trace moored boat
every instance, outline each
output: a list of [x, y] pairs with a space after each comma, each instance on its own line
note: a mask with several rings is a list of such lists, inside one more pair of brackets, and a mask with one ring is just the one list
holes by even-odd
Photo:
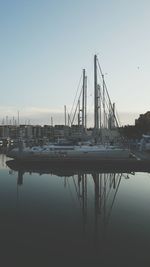
[[[112, 146], [105, 143], [103, 131], [104, 133], [106, 129], [109, 130], [112, 128], [118, 128], [118, 123], [116, 118], [114, 106], [111, 102], [108, 93], [101, 68], [100, 67], [100, 71], [102, 78], [102, 87], [97, 81], [97, 57], [95, 54], [94, 59], [94, 119], [94, 123], [93, 134], [92, 138], [96, 141], [94, 145], [61, 145], [52, 144], [43, 146], [27, 147], [23, 147], [23, 142], [19, 142], [19, 147], [13, 149], [7, 153], [7, 156], [21, 161], [32, 161], [36, 162], [43, 161], [61, 161], [65, 162], [76, 161], [83, 161], [108, 160], [119, 160], [129, 159], [131, 156], [130, 150], [126, 148], [120, 147], [113, 145]], [[83, 134], [86, 133], [86, 124], [87, 126], [86, 117], [87, 119], [86, 110], [87, 110], [86, 105], [86, 82], [87, 78], [85, 75], [85, 69], [83, 72], [82, 98], [82, 109], [79, 105], [78, 124], [77, 126], [82, 126]], [[80, 111], [82, 111], [81, 125], [80, 124]], [[109, 111], [108, 116], [106, 113], [106, 105]], [[108, 104], [106, 101], [106, 96], [108, 99]], [[103, 111], [104, 112], [99, 108], [103, 107]], [[103, 115], [103, 124], [102, 121], [102, 113]], [[72, 119], [71, 126], [73, 122]]]

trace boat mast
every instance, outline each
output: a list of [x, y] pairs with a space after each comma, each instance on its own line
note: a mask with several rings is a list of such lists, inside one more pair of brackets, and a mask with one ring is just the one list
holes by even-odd
[[87, 128], [87, 76], [85, 76], [85, 131]]
[[64, 105], [64, 113], [65, 125], [66, 127], [67, 122], [67, 118], [66, 109], [66, 105]]
[[86, 130], [87, 126], [87, 76], [85, 74], [85, 69], [83, 69], [83, 78], [82, 93], [82, 125], [83, 129], [85, 128]]
[[80, 105], [80, 98], [78, 101], [78, 126], [80, 126], [81, 119], [80, 114], [81, 110]]
[[82, 99], [82, 126], [84, 129], [85, 123], [85, 69], [83, 69], [83, 84]]
[[97, 78], [97, 57], [98, 56], [94, 55], [94, 128], [96, 132], [97, 132], [97, 131], [99, 128], [99, 123], [98, 108], [99, 110], [98, 100], [99, 96], [98, 98], [98, 93]]
[[104, 123], [103, 127], [106, 128], [106, 117], [105, 104], [105, 87], [104, 74], [102, 74], [103, 88], [103, 125]]

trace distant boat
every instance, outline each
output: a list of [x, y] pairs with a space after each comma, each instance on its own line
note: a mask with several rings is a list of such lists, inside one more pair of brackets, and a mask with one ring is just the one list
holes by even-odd
[[[57, 145], [53, 144], [47, 145], [41, 147], [37, 146], [31, 148], [27, 147], [23, 147], [22, 143], [20, 143], [19, 147], [11, 150], [7, 153], [8, 157], [16, 159], [22, 161], [56, 161], [54, 160], [61, 161], [88, 161], [103, 160], [101, 159], [108, 160], [118, 159], [117, 160], [129, 159], [131, 155], [129, 149], [112, 145], [104, 145], [101, 139], [101, 144], [99, 144], [99, 139], [101, 128], [101, 120], [100, 115], [101, 117], [100, 104], [99, 100], [101, 97], [100, 86], [97, 82], [97, 57], [95, 54], [94, 59], [94, 97], [95, 101], [94, 112], [94, 138], [96, 143], [93, 145], [78, 145], [74, 146], [68, 145]], [[84, 104], [82, 108], [83, 113], [82, 116], [82, 126], [86, 128], [86, 109], [85, 104], [87, 100], [83, 99]], [[113, 115], [115, 120], [114, 108], [111, 103], [109, 97], [109, 112], [111, 109], [111, 120]], [[86, 83], [85, 78], [85, 72], [84, 70], [83, 81], [83, 91], [86, 89], [84, 87]], [[103, 86], [103, 96], [104, 94], [104, 88], [105, 84], [103, 75], [102, 74]], [[103, 97], [103, 105], [105, 109], [105, 103], [104, 102], [105, 97]], [[83, 98], [86, 93], [84, 91]], [[105, 115], [105, 110], [104, 110], [103, 114]], [[108, 92], [106, 91], [106, 92], [108, 96]], [[113, 124], [114, 126], [114, 119]]]

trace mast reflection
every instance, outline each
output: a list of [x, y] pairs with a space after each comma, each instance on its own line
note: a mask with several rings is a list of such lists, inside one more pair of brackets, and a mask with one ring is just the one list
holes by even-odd
[[18, 170], [18, 176], [17, 181], [17, 185], [23, 185], [23, 177], [24, 171], [20, 170]]
[[88, 188], [92, 181], [93, 193], [93, 230], [94, 243], [97, 249], [101, 243], [102, 245], [105, 239], [107, 227], [108, 226], [114, 204], [121, 181], [122, 177], [123, 178], [129, 179], [129, 174], [119, 173], [95, 173], [94, 171], [90, 174], [77, 174], [78, 179], [75, 179], [79, 182], [75, 186], [77, 195], [80, 196], [81, 204], [82, 217], [83, 229], [83, 234], [86, 235], [87, 230], [88, 218], [90, 221], [90, 209], [89, 205], [91, 200], [88, 196]]
[[51, 174], [63, 177], [64, 181], [64, 187], [69, 190], [73, 189], [79, 204], [80, 209], [82, 218], [82, 234], [85, 239], [89, 234], [89, 229], [92, 225], [92, 238], [96, 248], [103, 244], [106, 238], [107, 229], [110, 219], [112, 211], [119, 188], [122, 178], [129, 178], [129, 174], [112, 172], [108, 172], [105, 168], [105, 172], [98, 171], [93, 169], [88, 170], [81, 168], [75, 169], [71, 169], [66, 167], [61, 169], [56, 167], [51, 169], [51, 167], [47, 168], [34, 167], [30, 166], [20, 166], [16, 165], [16, 162], [12, 160], [7, 162], [8, 167], [17, 172], [17, 185], [23, 185], [23, 177], [26, 172], [32, 173], [47, 174]]

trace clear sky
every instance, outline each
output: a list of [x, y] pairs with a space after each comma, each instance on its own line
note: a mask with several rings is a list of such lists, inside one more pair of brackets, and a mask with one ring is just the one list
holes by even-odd
[[[93, 87], [92, 89], [93, 54], [98, 54], [99, 60], [104, 73], [106, 82], [112, 102], [115, 102], [121, 121], [123, 118], [123, 123], [134, 123], [134, 119], [140, 114], [150, 110], [150, 9], [150, 0], [144, 0], [39, 0], [0, 0], [0, 87], [1, 91], [0, 100], [0, 121], [4, 117], [9, 116], [9, 118], [16, 116], [19, 109], [21, 119], [33, 122], [46, 123], [50, 123], [50, 117], [55, 113], [63, 113], [64, 105], [71, 108], [77, 87], [83, 68], [87, 69], [90, 81], [88, 85], [89, 89], [88, 95], [92, 97]], [[59, 116], [55, 116], [56, 122], [63, 123], [63, 117]]]

